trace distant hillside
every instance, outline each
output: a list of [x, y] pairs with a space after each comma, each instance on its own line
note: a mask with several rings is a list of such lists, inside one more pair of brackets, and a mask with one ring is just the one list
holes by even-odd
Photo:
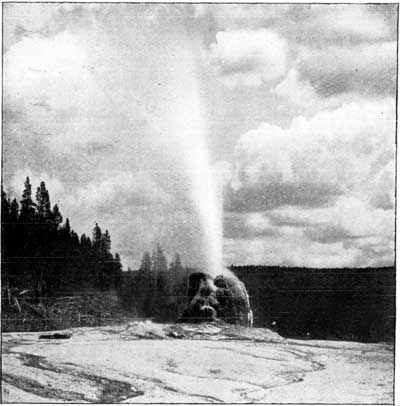
[[324, 269], [259, 266], [233, 266], [229, 268], [244, 282], [249, 293], [254, 316], [254, 326], [259, 327], [269, 327], [275, 329], [279, 334], [289, 337], [295, 337], [323, 339], [339, 339], [363, 341], [390, 341], [394, 340], [395, 316], [395, 267], [353, 269], [349, 268]]

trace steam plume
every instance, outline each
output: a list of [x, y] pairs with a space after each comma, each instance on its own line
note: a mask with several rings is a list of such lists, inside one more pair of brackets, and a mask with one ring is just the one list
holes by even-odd
[[[207, 272], [215, 276], [222, 273], [222, 204], [217, 191], [216, 183], [213, 176], [207, 145], [207, 125], [201, 101], [201, 94], [195, 54], [196, 40], [188, 41], [186, 30], [178, 27], [165, 38], [167, 52], [162, 56], [167, 67], [162, 82], [161, 93], [167, 95], [167, 102], [156, 113], [150, 110], [146, 112], [151, 118], [154, 128], [165, 138], [164, 142], [169, 150], [173, 149], [176, 156], [170, 169], [171, 177], [173, 171], [184, 171], [187, 184], [187, 189], [193, 210], [197, 216], [200, 227], [199, 246], [203, 259], [200, 265]], [[178, 35], [185, 37], [180, 41], [175, 40]], [[167, 42], [170, 37], [174, 37], [175, 41]]]

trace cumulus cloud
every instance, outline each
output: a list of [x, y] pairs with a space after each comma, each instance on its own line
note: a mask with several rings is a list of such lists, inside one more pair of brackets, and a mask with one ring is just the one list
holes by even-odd
[[276, 97], [277, 103], [277, 110], [281, 112], [287, 112], [289, 109], [295, 116], [298, 115], [312, 116], [318, 112], [324, 110], [331, 110], [352, 102], [356, 102], [362, 97], [347, 89], [339, 94], [335, 93], [328, 95], [321, 94], [311, 83], [310, 79], [306, 77], [302, 77], [298, 69], [293, 66], [288, 72], [285, 78], [274, 87], [270, 92]]
[[[26, 136], [31, 137], [36, 134], [46, 139], [47, 145], [55, 152], [95, 140], [100, 141], [106, 141], [106, 136], [100, 128], [107, 124], [104, 117], [109, 111], [110, 104], [92, 72], [90, 66], [90, 59], [86, 48], [79, 36], [67, 32], [63, 32], [49, 38], [37, 36], [24, 38], [11, 47], [4, 57], [4, 78], [5, 82], [4, 95], [8, 108], [18, 112], [27, 129]], [[98, 120], [89, 119], [96, 113]], [[103, 140], [98, 138], [103, 134]]]
[[[290, 69], [296, 69], [299, 73], [303, 85], [302, 90], [308, 94], [313, 91], [307, 84], [311, 85], [319, 95], [324, 97], [351, 92], [366, 94], [383, 94], [394, 93], [396, 73], [396, 8], [392, 5], [359, 5], [355, 4], [341, 5], [337, 4], [315, 5], [264, 5], [201, 5], [197, 14], [198, 18], [212, 18], [217, 28], [214, 42], [210, 48], [211, 57], [219, 77], [230, 87], [240, 84], [257, 86], [264, 82], [270, 84]], [[256, 42], [264, 44], [255, 57], [254, 47]], [[293, 82], [293, 75], [287, 79]], [[243, 45], [247, 51], [243, 51]]]
[[268, 218], [262, 215], [262, 213], [231, 213], [227, 212], [224, 217], [224, 237], [227, 239], [232, 239], [251, 240], [258, 237], [273, 236], [280, 236], [280, 230], [273, 225]]
[[330, 267], [361, 266], [355, 259], [361, 251], [356, 248], [352, 248], [347, 250], [343, 250], [341, 242], [330, 244], [323, 244], [315, 242], [311, 242], [305, 238], [301, 232], [292, 232], [287, 230], [280, 237], [264, 238], [255, 238], [251, 240], [229, 239], [225, 241], [226, 260], [236, 264], [258, 264], [288, 266], [323, 267]]
[[394, 210], [395, 206], [395, 197], [394, 193], [395, 187], [395, 162], [396, 161], [392, 160], [387, 163], [387, 165], [379, 171], [373, 182], [371, 187], [369, 196], [369, 200], [373, 207], [379, 208], [387, 210]]
[[117, 216], [121, 209], [128, 206], [134, 208], [139, 206], [170, 205], [173, 201], [172, 197], [167, 194], [152, 178], [147, 172], [139, 172], [135, 173], [129, 172], [117, 172], [119, 173], [109, 175], [103, 178], [77, 188], [74, 194], [67, 200], [66, 204], [71, 210], [75, 205], [77, 210], [83, 206], [87, 209], [99, 214], [104, 212], [110, 215]]
[[196, 7], [196, 17], [211, 18], [219, 30], [227, 30], [269, 27], [277, 31], [282, 35], [298, 43], [307, 43], [312, 42], [320, 45], [333, 42], [340, 43], [378, 41], [383, 41], [396, 38], [396, 6], [392, 4], [369, 5], [353, 4], [275, 4], [261, 4], [207, 5], [203, 4]]
[[393, 264], [394, 258], [394, 211], [373, 208], [367, 202], [351, 197], [340, 197], [333, 206], [326, 208], [302, 208], [289, 206], [257, 214], [257, 218], [263, 218], [262, 223], [268, 224], [268, 233], [262, 235], [247, 227], [244, 235], [242, 230], [247, 214], [243, 213], [236, 213], [233, 217], [236, 225], [240, 225], [234, 234], [227, 235], [226, 248], [233, 261], [241, 264], [252, 263], [261, 263], [269, 265], [335, 267], [387, 266]]
[[[297, 229], [302, 230], [304, 238], [313, 243], [324, 244], [340, 244], [340, 252], [353, 252], [349, 266], [354, 265], [358, 266], [391, 265], [394, 259], [394, 211], [373, 207], [368, 201], [349, 196], [344, 196], [339, 198], [334, 206], [327, 208], [306, 210], [289, 207], [279, 209], [268, 215], [272, 223], [278, 225], [287, 222], [297, 224]], [[381, 250], [382, 256], [371, 255], [371, 248], [375, 253]]]
[[[350, 238], [365, 238], [373, 236], [385, 238], [393, 236], [393, 226], [394, 214], [393, 210], [386, 210], [374, 207], [366, 200], [350, 196], [341, 196], [334, 205], [324, 208], [318, 208], [306, 209], [286, 206], [272, 211], [268, 213], [268, 217], [273, 225], [280, 227], [288, 226], [298, 228], [304, 228], [313, 229], [319, 232], [323, 240], [326, 236], [342, 234]], [[315, 239], [318, 239], [315, 233]]]
[[384, 42], [380, 43], [345, 47], [329, 46], [323, 49], [304, 47], [299, 52], [297, 64], [301, 77], [311, 83], [318, 93], [324, 96], [329, 96], [351, 91], [363, 94], [393, 94], [395, 90], [396, 72], [396, 42]]
[[234, 30], [252, 27], [253, 28], [258, 28], [265, 27], [267, 22], [270, 26], [272, 22], [285, 16], [290, 10], [292, 6], [287, 4], [238, 4], [215, 4], [211, 5], [207, 4], [195, 4], [195, 17], [209, 19], [221, 30]]
[[[235, 170], [230, 189], [227, 193], [226, 205], [228, 209], [235, 211], [270, 209], [288, 204], [306, 207], [321, 206], [333, 203], [338, 196], [350, 193], [368, 196], [371, 182], [394, 156], [394, 105], [389, 101], [374, 102], [352, 103], [331, 111], [320, 112], [308, 119], [300, 116], [294, 119], [288, 129], [265, 123], [255, 129], [244, 134], [238, 141], [235, 151]], [[381, 182], [382, 187], [388, 187], [387, 193], [393, 194], [392, 184]]]
[[268, 83], [278, 81], [286, 72], [287, 46], [286, 41], [280, 37], [277, 33], [266, 29], [253, 30], [255, 31], [244, 30], [221, 31], [216, 34], [216, 42], [210, 45], [210, 55], [211, 63], [216, 70], [217, 74], [225, 84], [232, 87], [239, 84], [251, 86], [257, 86], [264, 82]]
[[313, 86], [309, 82], [305, 81], [301, 81], [299, 73], [295, 68], [291, 68], [288, 72], [286, 77], [271, 90], [274, 94], [281, 98], [283, 98], [290, 102], [290, 104], [297, 106], [305, 106], [306, 110], [319, 101], [317, 93]]
[[[394, 152], [395, 116], [394, 103], [389, 99], [346, 104], [336, 109], [320, 112], [309, 118], [300, 116], [293, 119], [288, 129], [266, 123], [244, 134], [237, 142], [231, 182], [225, 187], [225, 202], [226, 246], [233, 258], [241, 263], [258, 263], [308, 266], [368, 266], [389, 265], [393, 263], [394, 213]], [[260, 228], [250, 226], [249, 215], [254, 215]], [[239, 252], [245, 254], [239, 259]], [[254, 243], [246, 245], [246, 240]]]
[[374, 12], [374, 10], [364, 5], [329, 5], [324, 7], [320, 5], [316, 6], [314, 5], [311, 10], [315, 18], [314, 29], [318, 29], [321, 31], [328, 32], [333, 36], [367, 40], [383, 40], [389, 38], [391, 34], [390, 27], [387, 23], [386, 19], [380, 13]]
[[313, 45], [320, 48], [330, 45], [342, 46], [347, 47], [355, 44], [393, 40], [396, 38], [396, 9], [393, 5], [385, 4], [375, 6], [355, 4], [314, 4], [312, 5], [293, 5], [289, 11], [276, 23], [281, 25], [280, 29], [292, 40], [297, 44]]

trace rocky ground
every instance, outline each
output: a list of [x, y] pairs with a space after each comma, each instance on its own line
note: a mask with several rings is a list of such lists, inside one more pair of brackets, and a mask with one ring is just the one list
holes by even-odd
[[2, 401], [6, 403], [49, 402], [144, 403], [149, 402], [208, 403], [212, 402], [323, 403], [393, 404], [393, 344], [365, 344], [352, 342], [287, 340], [266, 329], [249, 329], [213, 324], [191, 325], [165, 325], [136, 322], [117, 326], [71, 329], [72, 336], [68, 339], [39, 339], [40, 333], [6, 333], [2, 335]]

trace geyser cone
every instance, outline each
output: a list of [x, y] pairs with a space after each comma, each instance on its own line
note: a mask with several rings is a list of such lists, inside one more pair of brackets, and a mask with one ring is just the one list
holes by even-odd
[[244, 285], [235, 275], [228, 271], [214, 278], [209, 274], [200, 272], [192, 273], [189, 278], [188, 285], [188, 302], [187, 307], [179, 321], [184, 322], [195, 323], [220, 320], [233, 324], [243, 325], [248, 327], [252, 326], [253, 318], [247, 291]]

